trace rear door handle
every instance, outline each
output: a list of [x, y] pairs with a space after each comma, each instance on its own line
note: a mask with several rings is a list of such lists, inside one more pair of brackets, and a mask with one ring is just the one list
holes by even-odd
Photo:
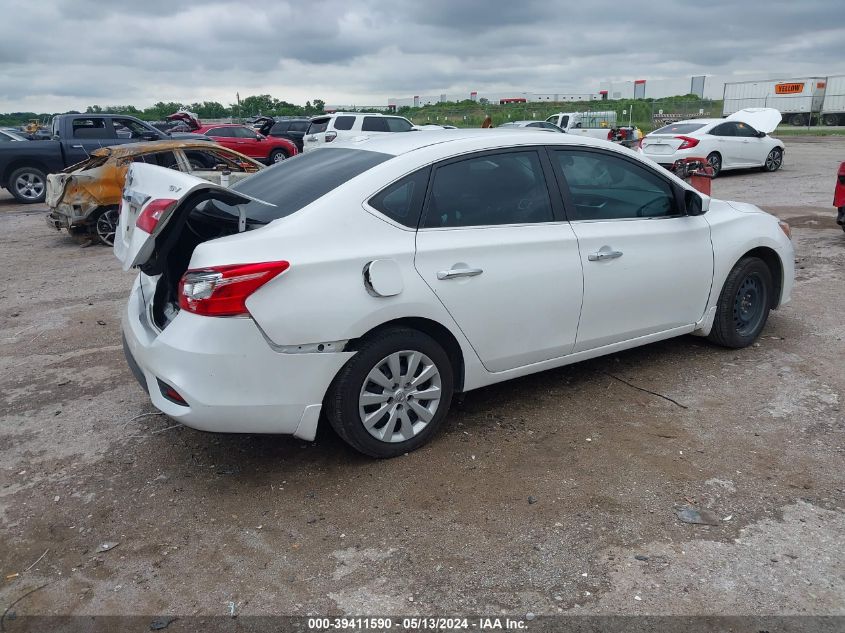
[[453, 269], [437, 272], [437, 280], [445, 280], [462, 277], [473, 277], [482, 274], [483, 270], [479, 268], [461, 268], [457, 269]]
[[614, 259], [621, 257], [624, 254], [620, 251], [600, 251], [588, 255], [588, 261], [600, 261]]
[[83, 146], [81, 145], [72, 145], [71, 147], [75, 149], [83, 149]]

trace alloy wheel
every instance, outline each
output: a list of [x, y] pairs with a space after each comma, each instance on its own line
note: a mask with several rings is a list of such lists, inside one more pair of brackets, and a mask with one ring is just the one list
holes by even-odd
[[24, 198], [30, 200], [37, 200], [44, 194], [45, 184], [44, 179], [37, 174], [33, 173], [22, 173], [16, 180], [14, 185], [17, 192]]
[[119, 212], [117, 208], [108, 209], [100, 214], [96, 221], [96, 230], [99, 240], [109, 246], [113, 246], [119, 216]]
[[782, 153], [778, 149], [773, 149], [768, 155], [765, 162], [765, 166], [768, 171], [775, 171], [780, 167], [782, 163], [783, 157]]
[[422, 432], [434, 417], [440, 404], [442, 390], [440, 371], [431, 359], [423, 353], [413, 350], [403, 350], [391, 354], [377, 363], [366, 376], [359, 395], [359, 414], [361, 422], [370, 435], [383, 442], [395, 443], [408, 440]]

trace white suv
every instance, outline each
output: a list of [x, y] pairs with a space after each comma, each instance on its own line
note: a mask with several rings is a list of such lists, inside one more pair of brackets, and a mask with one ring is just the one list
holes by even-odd
[[315, 149], [336, 140], [348, 140], [356, 137], [367, 136], [375, 136], [388, 133], [407, 132], [415, 129], [412, 123], [403, 117], [370, 113], [336, 113], [329, 115], [321, 116], [313, 118], [303, 140], [303, 152]]

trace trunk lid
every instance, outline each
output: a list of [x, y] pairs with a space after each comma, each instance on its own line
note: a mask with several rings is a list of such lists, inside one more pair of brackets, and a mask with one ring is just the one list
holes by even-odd
[[747, 124], [759, 131], [768, 134], [775, 130], [782, 119], [781, 113], [777, 109], [771, 108], [745, 108], [734, 113], [727, 117], [727, 120], [739, 121]]
[[[191, 211], [196, 205], [205, 200], [215, 199], [230, 205], [240, 205], [255, 199], [194, 176], [163, 167], [141, 163], [135, 163], [129, 167], [121, 200], [119, 219], [114, 241], [114, 252], [127, 272], [130, 268], [144, 266], [153, 258], [156, 248], [156, 242], [162, 238], [167, 228], [180, 215]], [[146, 213], [148, 217], [139, 223], [139, 218]]]

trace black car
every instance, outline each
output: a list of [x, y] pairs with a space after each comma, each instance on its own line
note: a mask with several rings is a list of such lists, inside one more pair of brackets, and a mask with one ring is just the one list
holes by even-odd
[[266, 136], [284, 138], [294, 142], [299, 152], [303, 152], [303, 139], [310, 123], [310, 119], [303, 117], [276, 119], [269, 117], [259, 117], [253, 122], [253, 126], [262, 134]]

